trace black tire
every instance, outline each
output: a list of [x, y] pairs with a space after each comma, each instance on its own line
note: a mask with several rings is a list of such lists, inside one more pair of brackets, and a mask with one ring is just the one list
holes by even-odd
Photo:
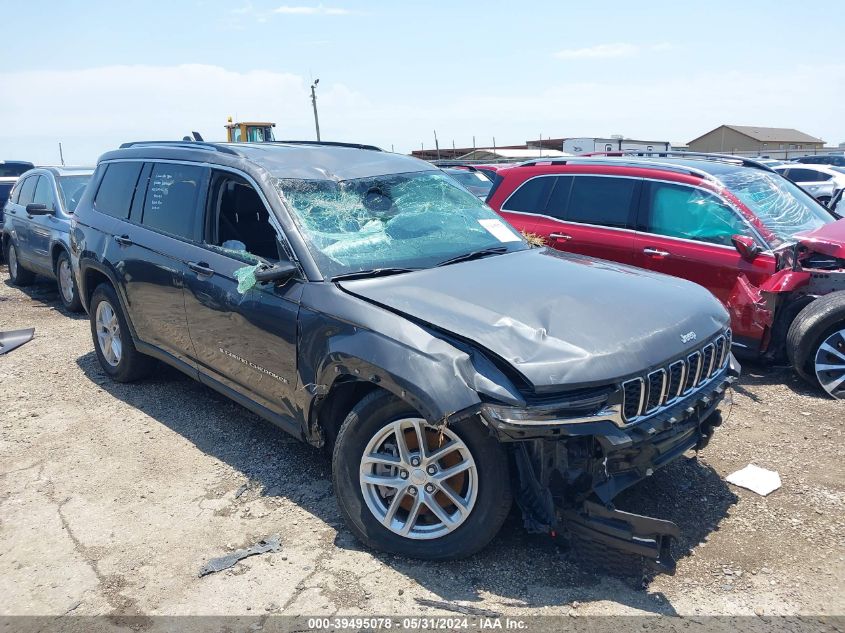
[[[148, 376], [154, 366], [154, 359], [137, 351], [135, 346], [118, 298], [114, 289], [110, 284], [102, 283], [94, 291], [89, 308], [91, 330], [95, 351], [103, 371], [114, 380], [120, 382], [132, 382]], [[96, 321], [99, 305], [105, 302], [109, 304], [115, 315], [119, 324], [119, 328], [121, 347], [121, 354], [118, 362], [114, 365], [107, 361], [99, 342]]]
[[811, 302], [798, 314], [788, 330], [786, 342], [787, 353], [791, 364], [798, 374], [821, 389], [814, 367], [816, 355], [821, 344], [838, 329], [845, 327], [845, 291], [838, 291], [821, 297]]
[[[23, 268], [17, 255], [17, 250], [11, 239], [9, 239], [7, 246], [5, 255], [9, 273], [9, 277], [13, 285], [20, 287], [31, 285], [35, 281], [36, 275], [32, 272]], [[11, 260], [14, 256], [14, 262]]]
[[465, 521], [452, 531], [440, 537], [427, 540], [410, 539], [391, 531], [377, 519], [364, 501], [359, 478], [360, 462], [367, 444], [387, 423], [407, 417], [421, 417], [406, 403], [386, 392], [376, 391], [363, 398], [347, 416], [339, 431], [333, 454], [333, 484], [340, 509], [354, 535], [369, 548], [419, 559], [436, 560], [448, 560], [461, 558], [474, 554], [486, 546], [498, 532], [512, 505], [508, 458], [502, 446], [488, 434], [482, 424], [476, 419], [469, 419], [450, 425], [449, 429], [462, 440], [470, 452], [478, 470], [478, 492], [474, 506]]
[[[55, 273], [59, 293], [59, 297], [65, 309], [70, 312], [75, 313], [82, 311], [82, 306], [75, 278], [72, 273], [72, 268], [69, 255], [66, 251], [62, 250], [57, 259]], [[60, 271], [65, 263], [71, 272], [71, 299], [66, 298], [62, 288], [62, 283], [60, 277]]]

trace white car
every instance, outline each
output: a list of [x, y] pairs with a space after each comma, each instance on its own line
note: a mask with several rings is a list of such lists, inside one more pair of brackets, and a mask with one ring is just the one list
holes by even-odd
[[817, 164], [787, 164], [774, 167], [776, 171], [801, 187], [816, 198], [821, 203], [827, 205], [845, 185], [845, 169], [833, 166]]

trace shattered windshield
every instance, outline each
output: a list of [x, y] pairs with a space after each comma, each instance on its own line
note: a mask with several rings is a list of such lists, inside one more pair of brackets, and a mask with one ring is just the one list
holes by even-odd
[[455, 257], [490, 247], [503, 247], [504, 252], [529, 248], [519, 234], [477, 198], [440, 172], [427, 172], [396, 174], [343, 181], [282, 179], [275, 180], [277, 189], [290, 210], [322, 272], [328, 277], [383, 268], [428, 268]]
[[755, 214], [776, 238], [775, 247], [788, 242], [792, 242], [796, 233], [814, 230], [836, 219], [810, 196], [790, 181], [780, 175], [748, 169], [723, 175], [722, 180], [731, 192]]

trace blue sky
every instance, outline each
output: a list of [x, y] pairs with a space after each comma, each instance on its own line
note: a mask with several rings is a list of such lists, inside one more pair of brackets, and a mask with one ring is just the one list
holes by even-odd
[[750, 0], [739, 2], [530, 2], [379, 2], [274, 0], [103, 2], [4, 1], [5, 48], [0, 63], [1, 157], [56, 162], [58, 141], [62, 141], [68, 162], [86, 163], [123, 141], [144, 138], [177, 138], [194, 129], [210, 140], [222, 140], [227, 115], [276, 121], [278, 138], [313, 138], [313, 123], [308, 88], [312, 78], [320, 78], [318, 94], [323, 139], [369, 142], [404, 152], [432, 143], [435, 128], [442, 145], [484, 145], [521, 143], [530, 138], [619, 134], [652, 140], [687, 141], [721, 123], [794, 127], [835, 144], [845, 141], [845, 63], [839, 31], [845, 19], [845, 2], [818, 0], [805, 12], [794, 3]]

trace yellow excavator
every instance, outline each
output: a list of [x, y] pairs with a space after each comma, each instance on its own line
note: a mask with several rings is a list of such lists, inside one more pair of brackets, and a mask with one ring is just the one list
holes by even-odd
[[269, 142], [275, 140], [273, 130], [275, 123], [269, 122], [233, 122], [231, 115], [225, 127], [227, 131], [227, 142]]

